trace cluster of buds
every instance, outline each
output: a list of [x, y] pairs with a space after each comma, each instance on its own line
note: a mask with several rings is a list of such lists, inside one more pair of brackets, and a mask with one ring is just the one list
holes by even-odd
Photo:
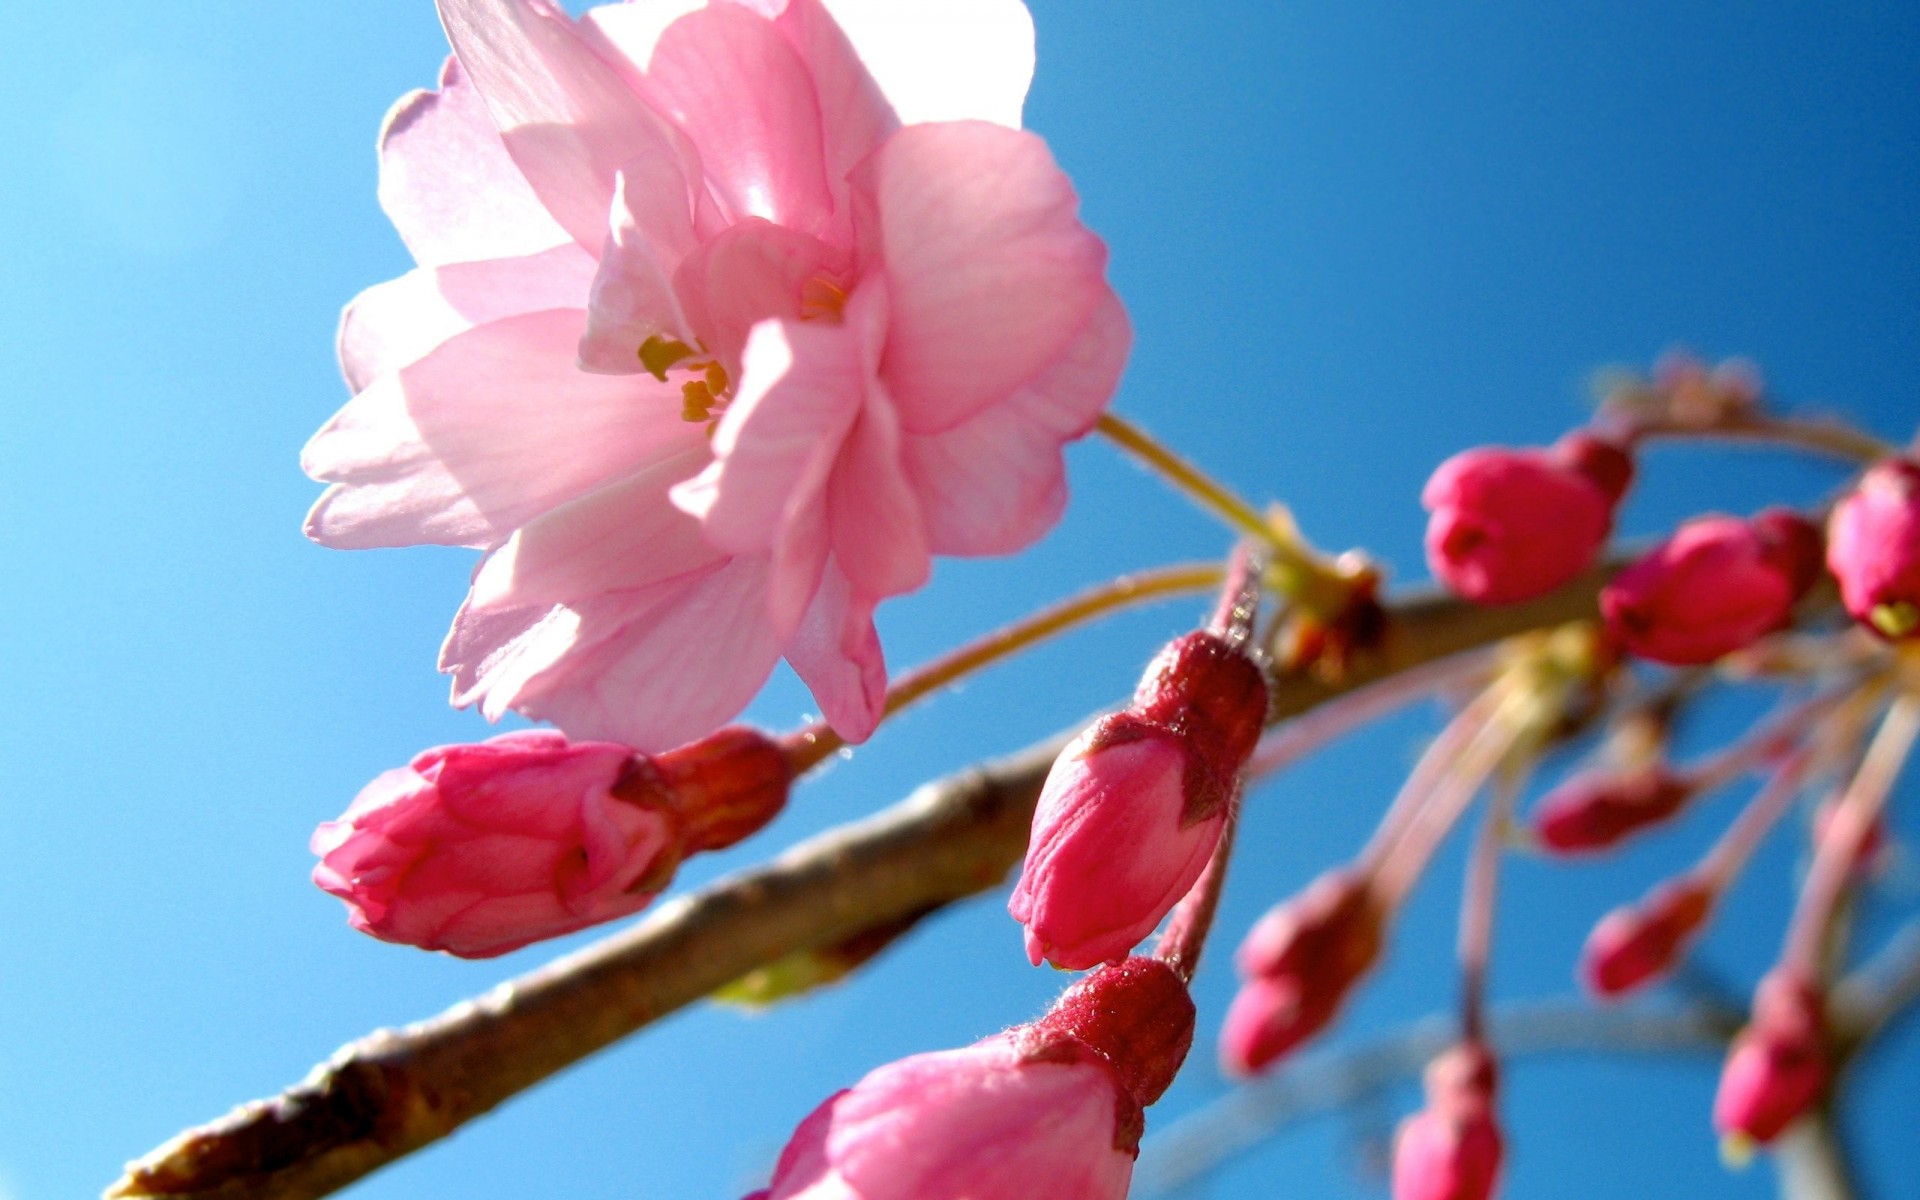
[[1009, 902], [1009, 912], [1025, 926], [1028, 958], [1067, 969], [1082, 969], [1119, 958], [1150, 933], [1197, 880], [1220, 840], [1238, 789], [1239, 776], [1260, 736], [1270, 704], [1265, 672], [1244, 647], [1245, 636], [1230, 630], [1200, 630], [1172, 641], [1150, 664], [1127, 708], [1096, 721], [1067, 747], [1053, 764], [1037, 803], [1025, 867]]
[[881, 1067], [825, 1102], [801, 1123], [780, 1157], [771, 1184], [746, 1200], [1028, 1200], [1040, 1193], [1084, 1200], [1124, 1200], [1144, 1127], [1143, 1109], [1163, 1094], [1186, 1057], [1195, 1028], [1195, 1010], [1180, 974], [1159, 959], [1134, 957], [1102, 967], [1068, 989], [1044, 1017], [962, 1049], [918, 1055]]
[[470, 957], [492, 956], [637, 912], [665, 887], [687, 854], [730, 846], [767, 824], [785, 805], [793, 773], [780, 745], [751, 729], [729, 728], [681, 748], [649, 757], [612, 743], [572, 742], [553, 730], [509, 733], [478, 744], [436, 747], [369, 783], [339, 820], [322, 824], [313, 836], [316, 884], [347, 902], [352, 926], [383, 940]]

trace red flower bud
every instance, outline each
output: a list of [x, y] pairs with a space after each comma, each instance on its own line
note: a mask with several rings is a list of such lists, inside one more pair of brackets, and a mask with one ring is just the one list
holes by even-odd
[[1794, 972], [1778, 968], [1762, 980], [1757, 991], [1752, 1019], [1735, 1039], [1721, 1077], [1714, 1107], [1714, 1123], [1723, 1136], [1765, 1145], [1815, 1103], [1826, 1090], [1831, 1068], [1824, 1025], [1824, 997], [1818, 986]]
[[1426, 1076], [1427, 1108], [1403, 1122], [1396, 1136], [1392, 1186], [1393, 1200], [1489, 1200], [1499, 1183], [1504, 1147], [1495, 1109], [1497, 1069], [1490, 1053], [1478, 1042], [1462, 1042], [1430, 1064]]
[[1069, 989], [1046, 1017], [963, 1049], [915, 1056], [883, 1067], [828, 1100], [801, 1124], [780, 1157], [770, 1189], [753, 1194], [765, 1200], [1029, 1200], [1039, 1192], [1082, 1200], [1124, 1200], [1143, 1127], [1141, 1109], [1165, 1090], [1191, 1042], [1195, 1013], [1184, 984], [1165, 963], [1134, 957], [1093, 973]]
[[1253, 928], [1238, 951], [1237, 964], [1245, 982], [1229, 1009], [1221, 1035], [1221, 1060], [1228, 1071], [1248, 1075], [1265, 1068], [1322, 1030], [1337, 1014], [1355, 983], [1373, 967], [1382, 947], [1385, 912], [1368, 875], [1347, 867], [1327, 872], [1295, 898], [1269, 912]]
[[1078, 970], [1123, 956], [1158, 924], [1198, 878], [1218, 842], [1240, 771], [1258, 738], [1269, 703], [1263, 672], [1249, 657], [1212, 633], [1193, 633], [1175, 641], [1150, 666], [1129, 708], [1099, 720], [1064, 750], [1048, 776], [1036, 807], [1026, 864], [1008, 905], [1011, 914], [1025, 925], [1029, 958]]
[[1624, 771], [1601, 769], [1575, 775], [1547, 793], [1539, 802], [1534, 817], [1536, 840], [1549, 851], [1561, 854], [1589, 853], [1609, 848], [1639, 830], [1668, 820], [1691, 798], [1697, 788], [1695, 782], [1665, 766], [1658, 764]]
[[1844, 605], [1854, 618], [1888, 640], [1903, 640], [1920, 634], [1920, 465], [1906, 459], [1887, 459], [1864, 473], [1857, 487], [1834, 508], [1828, 524], [1827, 566], [1839, 582]]
[[1475, 449], [1453, 456], [1438, 468], [1423, 490], [1422, 503], [1432, 514], [1426, 534], [1427, 557], [1433, 573], [1457, 594], [1484, 605], [1515, 602], [1552, 591], [1590, 565], [1611, 532], [1614, 509], [1632, 479], [1632, 459], [1616, 445], [1576, 432], [1547, 450]]
[[1794, 604], [1818, 576], [1821, 547], [1819, 530], [1793, 511], [1775, 507], [1749, 521], [1725, 516], [1706, 516], [1684, 523], [1674, 536], [1621, 572], [1601, 593], [1600, 606], [1610, 631], [1634, 654], [1655, 661], [1679, 665], [1707, 663], [1746, 646], [1787, 624]]
[[315, 884], [348, 902], [351, 925], [380, 939], [471, 957], [488, 957], [639, 911], [663, 888], [686, 853], [727, 845], [765, 824], [784, 804], [791, 772], [779, 747], [753, 731], [733, 729], [651, 759], [612, 743], [572, 743], [553, 730], [509, 733], [478, 744], [436, 747], [369, 783], [340, 820], [321, 824], [313, 838]]
[[1686, 878], [1652, 892], [1640, 905], [1619, 907], [1600, 921], [1586, 940], [1580, 975], [1589, 990], [1600, 997], [1614, 998], [1634, 990], [1672, 970], [1711, 911], [1714, 899], [1713, 889], [1701, 880]]

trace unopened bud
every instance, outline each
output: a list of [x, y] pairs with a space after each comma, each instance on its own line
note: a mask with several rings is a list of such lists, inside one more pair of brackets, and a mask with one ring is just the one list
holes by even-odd
[[1791, 971], [1777, 968], [1760, 982], [1750, 1022], [1735, 1039], [1722, 1072], [1714, 1107], [1714, 1123], [1723, 1137], [1743, 1139], [1754, 1144], [1767, 1144], [1813, 1105], [1825, 1091], [1832, 1071], [1825, 1029], [1824, 995], [1816, 984]]
[[1257, 739], [1269, 704], [1264, 674], [1249, 656], [1212, 633], [1193, 633], [1175, 641], [1150, 666], [1129, 709], [1102, 718], [1067, 747], [1053, 765], [1036, 806], [1026, 864], [1008, 905], [1010, 913], [1025, 926], [1029, 959], [1078, 970], [1121, 957], [1151, 931], [1196, 881], [1218, 842], [1241, 770]]
[[1392, 1200], [1486, 1200], [1494, 1194], [1500, 1179], [1504, 1148], [1496, 1110], [1497, 1066], [1485, 1046], [1475, 1040], [1459, 1044], [1429, 1064], [1426, 1076], [1427, 1107], [1403, 1122], [1395, 1138]]
[[1221, 1033], [1221, 1059], [1228, 1071], [1247, 1075], [1264, 1069], [1324, 1029], [1338, 1013], [1355, 984], [1374, 966], [1382, 947], [1385, 909], [1367, 874], [1349, 867], [1327, 872], [1296, 897], [1270, 911], [1250, 931], [1235, 960], [1245, 981], [1230, 1007]]
[[1617, 998], [1671, 972], [1712, 910], [1714, 890], [1707, 882], [1687, 877], [1653, 892], [1641, 904], [1615, 909], [1598, 923], [1586, 941], [1580, 975], [1589, 990], [1600, 997]]
[[1561, 854], [1589, 853], [1609, 848], [1636, 832], [1672, 818], [1696, 792], [1698, 783], [1662, 764], [1657, 763], [1622, 771], [1603, 769], [1584, 772], [1563, 782], [1541, 799], [1535, 811], [1534, 824], [1537, 841], [1549, 851]]
[[1512, 603], [1543, 594], [1567, 582], [1591, 564], [1611, 532], [1615, 507], [1632, 480], [1632, 460], [1618, 445], [1576, 432], [1545, 451], [1489, 447], [1462, 452], [1440, 465], [1423, 490], [1422, 503], [1432, 513], [1425, 540], [1429, 563], [1436, 576], [1457, 594], [1481, 604]]
[[1601, 593], [1600, 605], [1609, 630], [1634, 654], [1653, 661], [1677, 665], [1704, 664], [1745, 647], [1788, 624], [1794, 605], [1817, 577], [1821, 550], [1820, 536], [1814, 525], [1787, 509], [1771, 509], [1748, 521], [1726, 516], [1707, 516], [1688, 521], [1668, 540], [1622, 571]]
[[1843, 602], [1850, 615], [1885, 639], [1899, 641], [1920, 635], [1920, 465], [1906, 459], [1887, 459], [1864, 473], [1857, 487], [1834, 508], [1828, 524], [1827, 565], [1839, 583]]
[[[636, 912], [652, 901], [687, 853], [735, 841], [777, 814], [788, 792], [784, 758], [771, 742], [751, 731], [730, 730], [652, 760], [616, 743], [571, 742], [555, 731], [517, 731], [481, 743], [433, 748], [368, 784], [341, 819], [320, 825], [313, 838], [315, 884], [347, 902], [352, 926], [384, 940], [470, 957], [489, 957]], [[770, 747], [782, 766], [774, 772], [766, 756]]]

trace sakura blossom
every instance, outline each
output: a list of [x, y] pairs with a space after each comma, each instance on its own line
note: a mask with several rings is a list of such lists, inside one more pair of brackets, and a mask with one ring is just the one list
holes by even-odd
[[354, 398], [308, 443], [302, 466], [330, 486], [307, 518], [309, 536], [340, 549], [443, 543], [486, 552], [440, 654], [458, 705], [552, 721], [571, 735], [658, 750], [704, 734], [742, 709], [784, 655], [842, 736], [861, 741], [878, 721], [887, 676], [874, 607], [926, 583], [934, 555], [1004, 555], [1033, 543], [1058, 519], [1066, 500], [1061, 446], [1087, 432], [1114, 392], [1130, 341], [1128, 321], [1105, 277], [1105, 246], [1078, 221], [1075, 191], [1040, 139], [1017, 126], [1032, 63], [1031, 19], [1019, 1], [724, 0], [603, 5], [577, 20], [542, 0], [440, 0], [452, 51], [438, 88], [402, 98], [381, 132], [381, 202], [420, 266], [359, 295], [342, 316], [338, 350]]

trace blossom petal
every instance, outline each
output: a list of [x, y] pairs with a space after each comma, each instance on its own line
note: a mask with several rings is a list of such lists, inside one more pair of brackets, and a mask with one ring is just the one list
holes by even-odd
[[455, 704], [479, 702], [490, 719], [510, 708], [532, 718], [551, 720], [571, 737], [614, 740], [646, 752], [667, 749], [706, 734], [738, 714], [769, 676], [781, 650], [762, 612], [768, 567], [763, 557], [742, 557], [645, 588], [593, 597], [575, 606], [490, 613], [463, 609], [442, 651], [442, 669], [455, 675]]
[[842, 442], [860, 407], [866, 376], [860, 348], [847, 328], [776, 320], [756, 325], [744, 352], [741, 389], [720, 423], [713, 440], [715, 459], [703, 474], [672, 490], [673, 503], [700, 519], [708, 542], [736, 553], [774, 552], [768, 613], [777, 632], [790, 635], [813, 596], [829, 546], [824, 490]]
[[901, 125], [899, 118], [843, 30], [819, 0], [791, 0], [775, 23], [808, 67], [819, 110], [826, 181], [833, 207], [832, 223], [819, 235], [834, 245], [852, 244], [851, 208], [848, 179], [853, 169]]
[[343, 311], [336, 344], [343, 373], [354, 392], [363, 390], [376, 379], [419, 360], [445, 340], [480, 325], [522, 313], [579, 306], [596, 267], [591, 256], [570, 241], [538, 254], [421, 268], [361, 292]]
[[655, 463], [641, 471], [555, 509], [519, 529], [484, 561], [474, 577], [469, 605], [477, 609], [502, 609], [552, 605], [606, 592], [633, 590], [716, 564], [725, 555], [702, 536], [698, 522], [673, 506], [666, 495], [670, 486], [696, 473], [710, 458], [705, 445], [697, 445]]
[[901, 467], [902, 436], [895, 408], [880, 389], [870, 389], [856, 421], [847, 434], [828, 485], [827, 504], [834, 557], [860, 595], [882, 598], [912, 591], [927, 583], [931, 568], [927, 531], [919, 502]]
[[424, 266], [528, 255], [569, 241], [567, 233], [553, 220], [509, 155], [484, 102], [454, 57], [443, 67], [439, 91], [419, 90], [402, 97], [388, 112], [380, 133], [379, 201], [416, 260]]
[[588, 327], [578, 353], [582, 369], [603, 373], [632, 374], [645, 369], [636, 352], [650, 337], [663, 336], [691, 344], [697, 339], [685, 319], [673, 285], [674, 274], [698, 244], [695, 228], [698, 199], [693, 185], [678, 162], [668, 156], [656, 155], [629, 163], [617, 176], [609, 237], [591, 287]]
[[981, 119], [1017, 129], [1034, 65], [1034, 31], [1031, 17], [1021, 0], [824, 0], [904, 123]]
[[826, 230], [834, 208], [825, 172], [819, 107], [808, 67], [772, 23], [734, 4], [715, 4], [677, 19], [658, 39], [647, 67], [647, 77], [656, 95], [698, 148], [705, 177], [731, 218], [760, 217], [793, 229], [816, 233]]
[[652, 155], [688, 156], [684, 141], [637, 94], [562, 11], [541, 0], [437, 0], [441, 18], [453, 48], [487, 104], [507, 150], [553, 218], [582, 246], [597, 253], [606, 239], [616, 173], [629, 162]]
[[493, 545], [541, 513], [698, 442], [701, 427], [679, 420], [677, 396], [647, 376], [614, 378], [582, 374], [572, 364], [585, 313], [562, 310], [524, 314], [478, 327], [448, 340], [421, 360], [376, 382], [351, 401], [307, 444], [301, 463], [311, 477], [338, 484], [323, 495], [308, 517], [307, 533], [316, 540], [342, 549], [414, 544]]
[[953, 428], [1009, 394], [1063, 357], [1110, 291], [1103, 279], [1106, 248], [1076, 217], [1077, 201], [1070, 183], [1039, 138], [979, 121], [902, 128], [855, 172], [854, 185], [863, 273], [884, 270], [892, 301], [883, 376], [911, 433], [930, 434]]
[[829, 559], [812, 602], [786, 650], [787, 660], [812, 692], [827, 722], [852, 744], [865, 741], [877, 726], [884, 710], [887, 676], [882, 647], [872, 622], [874, 602], [855, 596], [844, 572]]
[[1128, 320], [1118, 298], [1110, 294], [1065, 356], [1003, 403], [989, 408], [957, 427], [929, 437], [906, 436], [901, 449], [903, 467], [921, 503], [932, 553], [971, 556], [1011, 554], [1033, 543], [1055, 524], [1064, 507], [1067, 493], [1061, 445], [1086, 433], [1115, 392], [1132, 338]]

